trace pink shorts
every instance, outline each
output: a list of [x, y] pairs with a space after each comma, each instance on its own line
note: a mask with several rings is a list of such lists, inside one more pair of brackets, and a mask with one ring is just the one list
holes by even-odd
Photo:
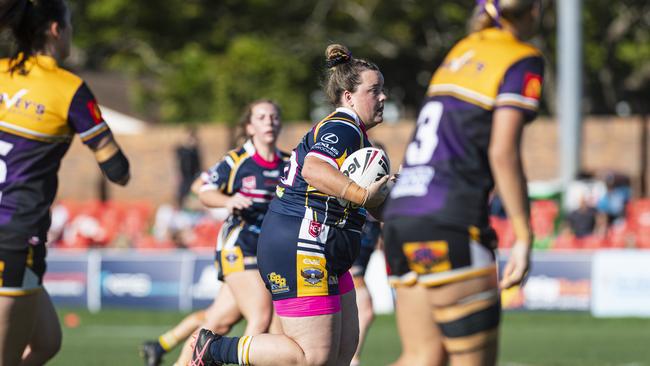
[[279, 300], [273, 301], [276, 313], [280, 316], [289, 317], [303, 317], [333, 314], [341, 311], [341, 305], [340, 296], [354, 290], [354, 283], [350, 272], [347, 272], [339, 278], [339, 295], [317, 296], [312, 296]]

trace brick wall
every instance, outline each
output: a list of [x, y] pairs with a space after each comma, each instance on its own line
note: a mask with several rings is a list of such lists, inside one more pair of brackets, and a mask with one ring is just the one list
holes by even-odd
[[[149, 200], [155, 203], [170, 202], [173, 198], [177, 180], [174, 146], [184, 137], [184, 130], [179, 127], [152, 127], [144, 134], [135, 136], [125, 135], [116, 137], [130, 159], [132, 168], [132, 180], [127, 188], [110, 185], [110, 197], [121, 200]], [[615, 169], [637, 180], [640, 170], [639, 155], [641, 127], [637, 121], [612, 118], [589, 118], [584, 122], [583, 135], [582, 162], [584, 170], [597, 171]], [[557, 124], [550, 120], [539, 120], [526, 128], [524, 138], [524, 159], [529, 180], [554, 179], [558, 170], [558, 157]], [[97, 182], [101, 174], [91, 154], [76, 138], [61, 167], [60, 175], [59, 197], [78, 200], [97, 198]], [[404, 148], [412, 133], [413, 123], [401, 123], [393, 126], [380, 126], [370, 132], [371, 137], [385, 144], [395, 170], [402, 159]], [[219, 160], [227, 149], [229, 133], [223, 125], [205, 125], [200, 128], [201, 147], [205, 168]], [[291, 150], [309, 128], [310, 124], [293, 124], [285, 126], [278, 144], [282, 149]]]

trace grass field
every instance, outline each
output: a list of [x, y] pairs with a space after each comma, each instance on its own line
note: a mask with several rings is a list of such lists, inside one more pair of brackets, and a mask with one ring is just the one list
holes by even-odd
[[[608, 365], [634, 366], [650, 365], [650, 319], [595, 319], [584, 313], [511, 313], [504, 314], [500, 360], [500, 365], [522, 366], [527, 365]], [[80, 316], [80, 325], [75, 328], [64, 327], [63, 349], [51, 364], [56, 366], [97, 365], [126, 366], [143, 364], [137, 353], [138, 346], [143, 340], [154, 338], [183, 317], [181, 313], [145, 311], [105, 310], [95, 315], [82, 311], [74, 311]], [[365, 366], [378, 366], [387, 364], [398, 357], [400, 347], [393, 316], [378, 316], [371, 330], [362, 359]], [[166, 365], [171, 365], [177, 354], [178, 350], [166, 357]], [[62, 309], [58, 311], [62, 317], [72, 311]], [[241, 332], [241, 326], [233, 331]]]

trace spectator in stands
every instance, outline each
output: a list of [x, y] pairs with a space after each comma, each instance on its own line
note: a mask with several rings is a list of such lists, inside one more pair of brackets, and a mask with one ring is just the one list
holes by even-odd
[[178, 208], [184, 208], [185, 198], [189, 195], [192, 184], [201, 172], [201, 160], [199, 148], [199, 140], [198, 140], [196, 128], [192, 126], [187, 128], [185, 139], [176, 149], [176, 157], [177, 157], [180, 179], [176, 197]]
[[582, 238], [593, 234], [596, 228], [597, 217], [598, 211], [588, 203], [587, 197], [581, 196], [580, 203], [578, 208], [568, 214], [566, 220], [567, 227], [576, 238]]
[[606, 218], [606, 222], [608, 227], [622, 223], [625, 219], [625, 211], [627, 204], [630, 200], [631, 196], [631, 189], [629, 184], [623, 179], [619, 179], [615, 173], [608, 173], [604, 178], [607, 189], [606, 193], [598, 202], [596, 207], [600, 214]]

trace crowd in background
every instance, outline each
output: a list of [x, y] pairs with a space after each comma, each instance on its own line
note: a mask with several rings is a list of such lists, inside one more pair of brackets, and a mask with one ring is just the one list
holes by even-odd
[[[96, 200], [84, 202], [58, 201], [52, 212], [53, 221], [50, 233], [50, 246], [57, 248], [137, 248], [141, 249], [184, 248], [213, 249], [221, 222], [227, 214], [224, 210], [206, 210], [190, 192], [184, 189], [181, 182], [177, 197], [173, 203], [163, 204], [157, 207], [148, 202], [120, 202]], [[645, 230], [650, 227], [650, 201], [633, 198], [629, 177], [610, 172], [600, 177], [584, 176], [569, 185], [562, 204], [558, 200], [550, 199], [535, 200], [531, 202], [533, 228], [535, 232], [535, 248], [540, 249], [592, 249], [610, 247], [650, 247]], [[499, 247], [508, 248], [515, 238], [497, 194], [492, 201], [491, 222], [499, 237]]]

